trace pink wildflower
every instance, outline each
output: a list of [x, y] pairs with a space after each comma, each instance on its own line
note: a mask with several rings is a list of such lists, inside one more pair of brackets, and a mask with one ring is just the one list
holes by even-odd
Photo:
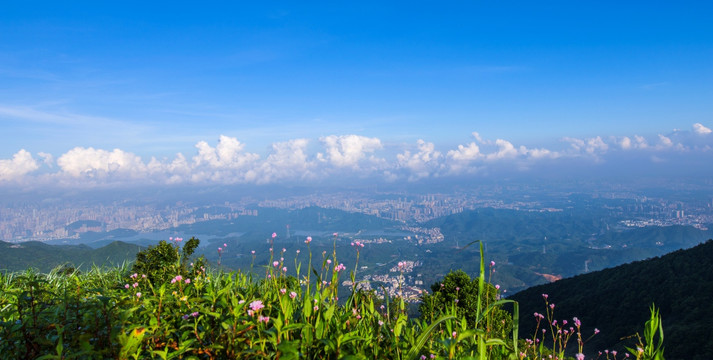
[[277, 237], [277, 235], [274, 231], [272, 234], [272, 237], [273, 239]]
[[261, 300], [256, 300], [252, 302], [251, 302], [249, 306], [253, 311], [257, 311], [263, 308], [264, 308], [264, 306]]
[[310, 236], [308, 236], [305, 241], [306, 244], [308, 244], [312, 241], [312, 237]]
[[297, 293], [293, 291], [289, 293], [291, 294], [289, 295], [291, 299], [294, 299], [297, 295]]
[[273, 264], [274, 267], [278, 267], [279, 266], [279, 262], [278, 261], [274, 261]]

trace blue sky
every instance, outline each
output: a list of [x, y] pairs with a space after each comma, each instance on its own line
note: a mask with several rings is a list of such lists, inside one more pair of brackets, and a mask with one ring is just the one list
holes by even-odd
[[18, 2], [4, 3], [0, 18], [0, 127], [4, 136], [0, 146], [0, 185], [77, 178], [139, 182], [158, 175], [173, 182], [271, 182], [307, 180], [333, 173], [371, 174], [393, 181], [456, 175], [488, 174], [500, 166], [535, 172], [541, 165], [602, 164], [630, 159], [641, 166], [684, 160], [704, 164], [711, 159], [713, 114], [713, 5], [708, 2], [458, 2], [447, 4], [427, 2], [337, 4], [333, 3], [207, 4], [176, 2]]

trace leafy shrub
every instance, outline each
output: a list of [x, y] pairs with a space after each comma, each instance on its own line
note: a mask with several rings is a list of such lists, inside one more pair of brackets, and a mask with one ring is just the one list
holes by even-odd
[[132, 269], [134, 273], [147, 275], [149, 280], [153, 283], [164, 283], [177, 275], [188, 276], [194, 275], [199, 271], [205, 271], [205, 260], [202, 256], [189, 266], [190, 258], [200, 243], [199, 239], [193, 237], [183, 245], [182, 252], [178, 244], [181, 241], [176, 241], [176, 245], [171, 244], [164, 240], [162, 240], [155, 246], [146, 249], [137, 253]]
[[[450, 307], [455, 307], [457, 316], [465, 319], [470, 327], [475, 327], [477, 322], [479, 290], [478, 279], [472, 279], [462, 270], [451, 271], [441, 282], [434, 283], [431, 287], [431, 293], [422, 295], [419, 310], [423, 318], [432, 321], [445, 314]], [[495, 308], [485, 327], [492, 335], [501, 337], [508, 336], [512, 330], [512, 315], [501, 309]], [[481, 297], [480, 311], [483, 312], [491, 304], [496, 303], [497, 290], [492, 284], [486, 283]]]

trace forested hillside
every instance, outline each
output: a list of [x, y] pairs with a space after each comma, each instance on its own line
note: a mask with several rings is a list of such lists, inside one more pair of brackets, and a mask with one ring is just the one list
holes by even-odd
[[649, 305], [654, 304], [660, 308], [665, 334], [666, 359], [713, 359], [713, 327], [709, 326], [713, 315], [713, 239], [690, 249], [677, 251], [661, 257], [636, 262], [592, 273], [565, 279], [549, 284], [536, 286], [515, 294], [510, 298], [520, 303], [520, 324], [523, 336], [533, 333], [535, 324], [531, 315], [536, 312], [543, 313], [545, 305], [542, 294], [548, 294], [548, 301], [555, 304], [555, 319], [571, 319], [577, 316], [588, 328], [597, 328], [602, 331], [593, 338], [586, 348], [603, 350], [615, 344], [622, 350], [621, 346], [627, 342], [621, 338], [638, 333], [643, 334], [642, 325], [649, 317]]
[[84, 245], [50, 245], [40, 242], [25, 242], [16, 244], [0, 241], [0, 272], [24, 271], [29, 268], [35, 268], [42, 272], [47, 272], [56, 267], [66, 263], [72, 266], [90, 267], [94, 265], [103, 266], [118, 265], [125, 261], [131, 261], [142, 248], [137, 245], [116, 241], [97, 249]]

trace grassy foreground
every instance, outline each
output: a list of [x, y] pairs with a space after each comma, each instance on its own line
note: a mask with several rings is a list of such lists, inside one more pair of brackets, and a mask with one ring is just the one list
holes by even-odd
[[[357, 359], [565, 359], [566, 345], [578, 360], [584, 358], [582, 347], [585, 343], [576, 318], [571, 326], [554, 321], [554, 305], [548, 303], [546, 316], [538, 317], [546, 331], [536, 333], [530, 339], [518, 340], [518, 303], [486, 296], [492, 285], [487, 284], [485, 264], [481, 254], [480, 274], [476, 281], [477, 295], [466, 319], [457, 300], [422, 319], [408, 319], [403, 300], [397, 298], [378, 299], [373, 294], [356, 291], [339, 302], [337, 288], [342, 281], [353, 277], [338, 260], [336, 252], [324, 254], [313, 265], [309, 241], [305, 241], [310, 270], [302, 273], [297, 258], [290, 272], [283, 252], [271, 252], [270, 263], [258, 268], [261, 275], [258, 280], [252, 269], [246, 273], [206, 269], [201, 262], [189, 263], [190, 251], [181, 253], [179, 246], [165, 244], [143, 254], [142, 263], [145, 273], [136, 272], [128, 266], [79, 272], [72, 269], [57, 269], [46, 275], [31, 271], [4, 275], [0, 279], [0, 357], [10, 359]], [[652, 328], [631, 352], [633, 359], [661, 359], [662, 348], [653, 346], [661, 323], [646, 324]], [[504, 303], [513, 303], [512, 326], [505, 334], [494, 317]], [[607, 353], [605, 358], [617, 358], [616, 354]], [[152, 255], [162, 261], [151, 262]]]

